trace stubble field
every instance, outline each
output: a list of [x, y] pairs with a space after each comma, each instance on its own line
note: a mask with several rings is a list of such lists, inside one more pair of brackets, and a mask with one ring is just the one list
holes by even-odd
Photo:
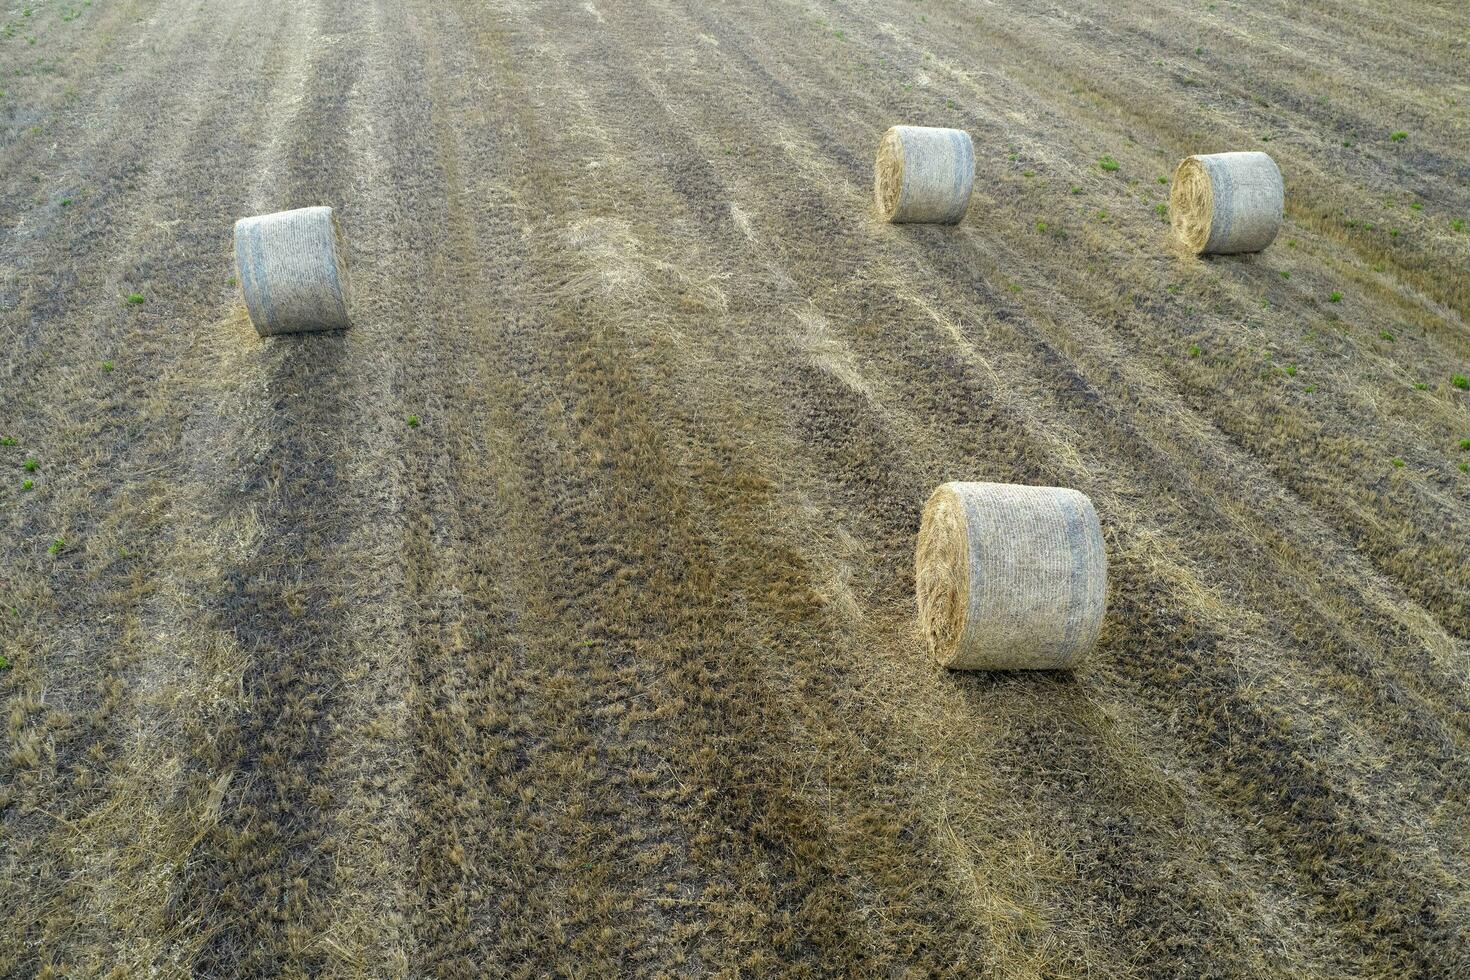
[[[8, 976], [1466, 976], [1470, 967], [1470, 471], [1470, 214], [1470, 10], [1456, 2], [904, 0], [738, 3], [700, 0], [38, 1], [0, 12], [0, 440], [0, 718], [0, 974]], [[1110, 611], [1099, 648], [1075, 674], [952, 674], [934, 666], [914, 623], [912, 551], [924, 499], [951, 478], [1075, 486], [1097, 504], [1110, 554]], [[260, 340], [239, 304], [229, 243], [235, 217], [317, 203], [338, 209], [358, 300], [351, 332]], [[1196, 260], [1170, 243], [1167, 177], [1184, 154], [1267, 149], [1287, 182], [1284, 231], [1261, 256]], [[872, 150], [896, 122], [964, 127], [976, 140], [976, 194], [958, 228], [882, 225], [871, 206]]]

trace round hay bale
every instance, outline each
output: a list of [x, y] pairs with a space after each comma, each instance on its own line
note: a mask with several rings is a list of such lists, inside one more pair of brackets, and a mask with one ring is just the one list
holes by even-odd
[[1173, 178], [1170, 204], [1173, 227], [1185, 246], [1197, 254], [1224, 254], [1258, 252], [1267, 247], [1279, 233], [1285, 196], [1281, 174], [1273, 159], [1266, 152], [1250, 151], [1190, 156], [1180, 163]]
[[349, 312], [350, 290], [341, 232], [331, 207], [310, 207], [239, 219], [234, 226], [234, 240], [238, 279], [252, 323], [261, 336], [298, 332], [350, 328]]
[[975, 167], [973, 143], [968, 132], [955, 129], [896, 125], [887, 131], [879, 144], [875, 169], [875, 194], [878, 210], [885, 220], [894, 223], [909, 222], [958, 223], [966, 214], [973, 185]]
[[916, 552], [916, 587], [920, 622], [933, 654], [942, 665], [954, 669], [1070, 669], [1096, 643], [1104, 616], [1107, 586], [1107, 562], [1099, 519], [1088, 497], [1073, 489], [972, 482], [949, 482], [935, 489], [924, 509]]

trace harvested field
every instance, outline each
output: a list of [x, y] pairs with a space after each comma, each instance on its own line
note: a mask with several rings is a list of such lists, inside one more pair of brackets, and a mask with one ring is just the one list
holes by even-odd
[[[1470, 958], [1470, 390], [1470, 97], [1470, 9], [1457, 0], [1209, 3], [1009, 0], [618, 0], [37, 1], [0, 10], [0, 693], [6, 727], [0, 800], [0, 976], [1467, 976]], [[914, 546], [924, 501], [950, 479], [1076, 487], [1095, 503], [1108, 547], [1109, 608], [1099, 645], [1075, 673], [954, 673], [935, 666], [915, 617]], [[237, 296], [230, 236], [236, 218], [317, 204], [336, 209], [352, 270], [352, 330], [260, 339]], [[1171, 239], [1168, 175], [1190, 153], [1266, 149], [1285, 177], [1286, 219], [1265, 253], [1195, 259]], [[958, 227], [884, 224], [872, 203], [876, 141], [895, 123], [962, 128], [973, 136], [977, 172], [968, 216]]]

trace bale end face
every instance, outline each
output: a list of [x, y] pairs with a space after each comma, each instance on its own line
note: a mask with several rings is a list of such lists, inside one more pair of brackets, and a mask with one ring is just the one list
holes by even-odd
[[902, 189], [903, 171], [903, 153], [897, 127], [887, 130], [879, 145], [875, 163], [875, 197], [878, 210], [885, 220], [892, 221], [897, 211]]
[[922, 631], [934, 656], [944, 665], [952, 662], [964, 629], [969, 596], [968, 565], [968, 534], [963, 501], [951, 484], [944, 484], [932, 494], [923, 511], [916, 552], [916, 595]]
[[233, 228], [238, 281], [252, 322], [260, 336], [297, 332], [345, 329], [351, 326], [349, 307], [351, 292], [341, 230], [331, 207], [311, 207], [239, 219]]
[[1196, 254], [1203, 253], [1209, 240], [1214, 205], [1212, 189], [1207, 171], [1197, 157], [1192, 156], [1183, 160], [1177, 167], [1173, 178], [1170, 196], [1170, 208], [1172, 225], [1177, 236], [1187, 249]]
[[937, 488], [925, 506], [916, 553], [916, 586], [920, 623], [932, 653], [941, 664], [952, 669], [1068, 669], [1097, 643], [1106, 605], [1106, 557], [1097, 514], [1086, 496], [1071, 489], [982, 483], [949, 483]]

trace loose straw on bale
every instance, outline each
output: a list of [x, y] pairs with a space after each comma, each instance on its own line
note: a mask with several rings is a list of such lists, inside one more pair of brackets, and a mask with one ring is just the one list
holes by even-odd
[[252, 323], [261, 336], [295, 332], [341, 329], [351, 326], [349, 311], [350, 291], [341, 233], [331, 207], [311, 207], [239, 219], [233, 229], [238, 278]]
[[1104, 616], [1108, 566], [1098, 517], [1088, 497], [1072, 489], [973, 482], [949, 482], [936, 489], [924, 508], [916, 555], [916, 585], [920, 621], [932, 652], [942, 665], [955, 669], [1063, 669], [1072, 667], [1096, 643]]
[[1275, 239], [1281, 223], [1284, 195], [1281, 173], [1267, 153], [1251, 151], [1190, 156], [1180, 163], [1174, 175], [1170, 204], [1174, 229], [1187, 248], [1196, 253], [1224, 254], [1256, 252], [1264, 249]]
[[911, 222], [958, 223], [966, 213], [973, 185], [975, 164], [973, 144], [968, 133], [954, 129], [908, 126], [895, 126], [888, 130], [879, 144], [875, 169], [875, 196], [879, 213], [889, 222]]

